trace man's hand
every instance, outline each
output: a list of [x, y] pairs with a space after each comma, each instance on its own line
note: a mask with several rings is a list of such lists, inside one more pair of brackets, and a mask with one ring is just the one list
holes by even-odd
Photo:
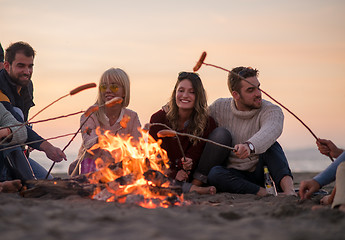
[[248, 145], [246, 144], [238, 144], [233, 147], [236, 149], [235, 154], [238, 158], [243, 159], [248, 158], [250, 155], [250, 150]]
[[176, 177], [175, 178], [176, 180], [181, 181], [186, 181], [188, 178], [188, 173], [187, 175], [186, 171], [182, 170], [179, 170], [177, 173]]
[[324, 139], [318, 139], [316, 142], [317, 145], [320, 152], [321, 153], [327, 156], [330, 156], [336, 158], [343, 152], [343, 150], [338, 148], [332, 141]]
[[66, 156], [61, 150], [61, 149], [54, 146], [47, 141], [44, 141], [40, 146], [40, 150], [44, 151], [45, 152], [47, 157], [53, 161], [56, 162], [60, 162], [64, 159], [67, 160]]
[[312, 193], [313, 193], [319, 190], [321, 186], [320, 186], [318, 182], [312, 179], [310, 180], [306, 180], [301, 182], [300, 184], [299, 191], [299, 195], [302, 200], [311, 198]]

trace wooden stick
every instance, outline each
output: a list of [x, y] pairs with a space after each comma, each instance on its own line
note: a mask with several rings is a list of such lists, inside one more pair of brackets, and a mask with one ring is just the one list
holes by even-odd
[[[66, 115], [56, 116], [58, 117], [49, 118], [41, 120], [29, 122], [27, 123], [28, 125], [33, 124], [45, 122], [53, 120], [58, 120], [56, 119], [64, 118], [76, 115], [82, 113], [86, 112], [84, 111], [80, 111], [72, 113]], [[0, 127], [0, 130], [7, 128], [20, 126], [24, 123], [18, 123], [20, 124], [11, 125], [4, 127]]]
[[[226, 148], [233, 151], [236, 151], [236, 149], [232, 147], [215, 142], [211, 140], [200, 137], [193, 135], [185, 133], [178, 132], [173, 130], [160, 130], [157, 135], [160, 134], [160, 137], [170, 137], [178, 135], [182, 136], [186, 136], [188, 137], [197, 139], [203, 141], [211, 143], [221, 147]], [[168, 132], [163, 132], [163, 131], [167, 131]]]
[[[65, 150], [71, 143], [79, 132], [83, 126], [87, 121], [93, 114], [94, 113], [99, 110], [100, 107], [105, 107], [103, 106], [109, 107], [113, 106], [116, 104], [121, 104], [123, 100], [123, 99], [119, 97], [116, 97], [106, 102], [100, 106], [98, 106], [90, 108], [92, 111], [86, 111], [86, 112], [88, 115], [84, 122], [83, 122], [75, 133], [74, 135], [63, 149], [62, 152], [66, 151]], [[46, 179], [47, 179], [56, 162], [53, 162], [45, 178]]]
[[61, 97], [49, 104], [38, 112], [28, 120], [21, 124], [21, 126], [13, 132], [5, 137], [0, 143], [0, 145], [3, 143], [10, 137], [18, 131], [23, 127], [28, 124], [29, 120], [30, 121], [40, 113], [42, 112], [49, 107], [55, 103], [66, 97], [70, 95], [73, 95], [79, 93], [79, 92], [89, 88], [97, 87], [95, 83], [90, 83], [78, 87], [70, 91], [70, 93], [65, 95]]
[[52, 140], [68, 136], [76, 134], [74, 133], [67, 133], [69, 134], [65, 134], [49, 138], [37, 140], [33, 141], [20, 144], [10, 146], [5, 148], [1, 148], [0, 151], [0, 152], [6, 150], [18, 147], [24, 146], [30, 144], [41, 142], [48, 140]]

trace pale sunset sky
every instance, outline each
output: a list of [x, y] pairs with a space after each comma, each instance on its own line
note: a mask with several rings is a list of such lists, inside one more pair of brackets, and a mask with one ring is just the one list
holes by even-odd
[[[345, 126], [345, 96], [345, 1], [308, 0], [304, 1], [250, 0], [237, 1], [225, 0], [206, 1], [202, 0], [144, 0], [127, 1], [105, 0], [61, 0], [57, 1], [35, 0], [20, 0], [14, 1], [0, 0], [0, 41], [5, 49], [12, 43], [18, 41], [28, 42], [37, 51], [33, 76], [35, 106], [30, 111], [31, 116], [50, 103], [82, 84], [93, 82], [98, 83], [101, 74], [110, 67], [119, 67], [127, 72], [131, 81], [131, 99], [129, 108], [137, 112], [143, 125], [149, 121], [150, 116], [169, 100], [179, 71], [191, 71], [203, 51], [207, 52], [206, 62], [230, 69], [239, 66], [250, 66], [259, 69], [261, 88], [282, 103], [303, 120], [314, 132], [318, 137], [331, 139], [340, 146], [344, 148]], [[278, 140], [285, 149], [316, 148], [315, 139], [297, 120], [284, 110], [285, 118], [284, 132]], [[86, 109], [95, 102], [98, 89], [94, 88], [66, 98], [55, 104], [33, 120], [38, 120], [67, 114]], [[204, 66], [198, 71], [207, 92], [209, 105], [218, 98], [230, 96], [226, 82], [228, 73], [211, 67]], [[45, 138], [75, 132], [79, 126], [79, 116], [34, 125], [34, 129]], [[52, 143], [62, 149], [69, 142], [70, 137], [52, 141]], [[67, 151], [77, 153], [81, 139], [79, 135]], [[264, 99], [271, 100], [264, 95]]]

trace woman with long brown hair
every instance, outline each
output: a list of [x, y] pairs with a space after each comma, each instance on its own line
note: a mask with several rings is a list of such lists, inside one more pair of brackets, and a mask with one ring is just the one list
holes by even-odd
[[[198, 137], [207, 138], [211, 131], [216, 128], [216, 124], [213, 118], [208, 115], [208, 108], [205, 90], [198, 74], [189, 72], [180, 72], [169, 102], [169, 103], [160, 110], [151, 116], [150, 123], [160, 123], [164, 124], [178, 132], [191, 134]], [[163, 138], [161, 147], [166, 150], [170, 161], [170, 169], [168, 176], [180, 182], [191, 182], [193, 179], [193, 175], [196, 169], [205, 144], [205, 142], [184, 136], [178, 136], [182, 146], [185, 157], [185, 160], [180, 149], [176, 138]], [[195, 191], [201, 193], [209, 193], [214, 194], [216, 190], [214, 187], [201, 187], [190, 184], [182, 184], [183, 192]], [[165, 127], [154, 125], [150, 129], [150, 135], [157, 140], [157, 133]]]

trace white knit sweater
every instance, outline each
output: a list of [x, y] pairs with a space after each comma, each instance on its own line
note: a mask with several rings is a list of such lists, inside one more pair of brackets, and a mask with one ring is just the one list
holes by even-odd
[[259, 159], [258, 154], [264, 153], [277, 139], [281, 135], [283, 128], [284, 116], [282, 110], [277, 106], [265, 100], [262, 100], [262, 107], [259, 109], [254, 109], [250, 111], [238, 111], [232, 98], [220, 98], [213, 103], [209, 108], [211, 116], [215, 119], [219, 126], [224, 127], [229, 130], [232, 136], [232, 141], [233, 145], [239, 144], [248, 141], [252, 143], [255, 147], [255, 154], [250, 155], [250, 158], [242, 159], [237, 158], [235, 154], [231, 152], [229, 159], [228, 167], [246, 171], [254, 171]]

